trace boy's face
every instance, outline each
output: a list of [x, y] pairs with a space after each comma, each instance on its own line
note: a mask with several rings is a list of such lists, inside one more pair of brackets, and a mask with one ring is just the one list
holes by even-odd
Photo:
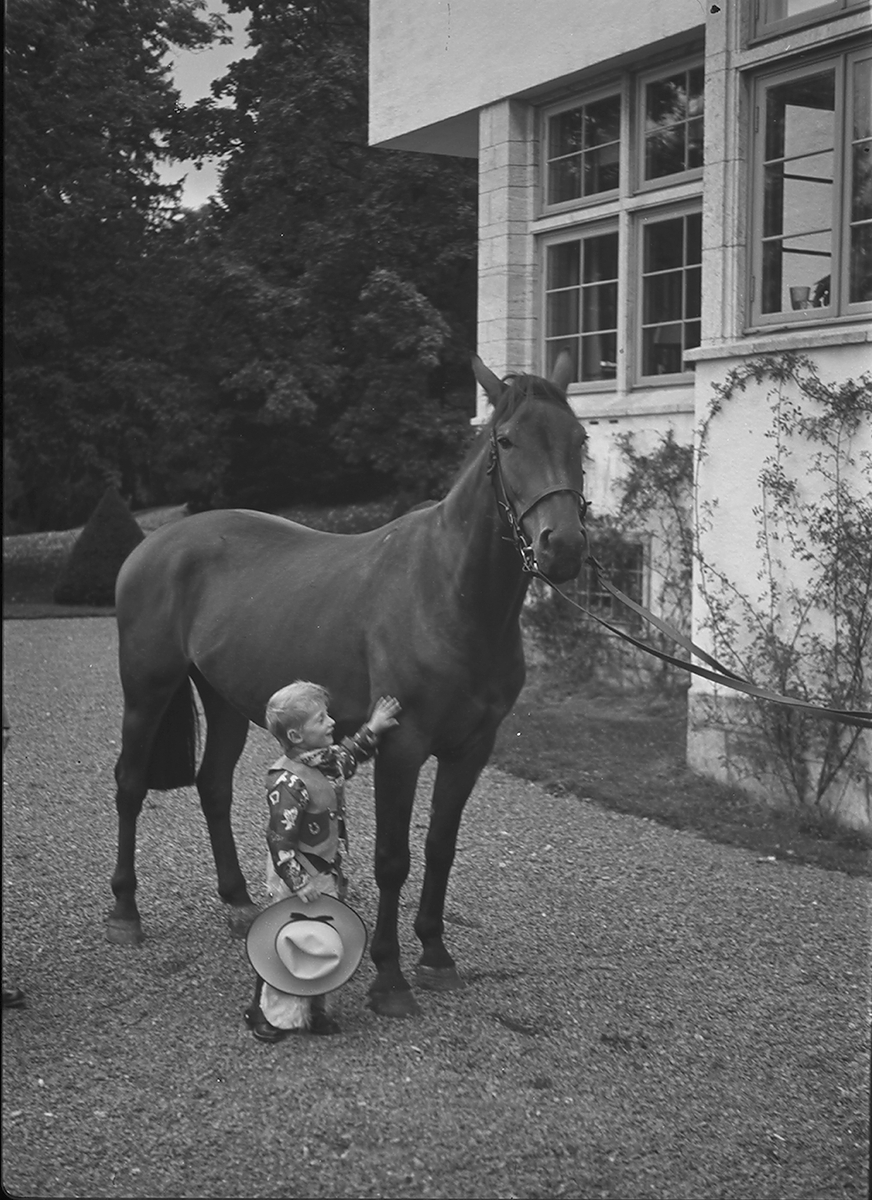
[[289, 740], [293, 743], [296, 750], [303, 751], [327, 747], [332, 744], [332, 735], [335, 724], [324, 706], [320, 705], [313, 710], [298, 732], [289, 731]]

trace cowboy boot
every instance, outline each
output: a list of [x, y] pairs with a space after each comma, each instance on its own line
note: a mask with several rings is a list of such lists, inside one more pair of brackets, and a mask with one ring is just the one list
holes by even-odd
[[265, 1017], [260, 1005], [264, 980], [257, 975], [252, 1003], [244, 1012], [244, 1020], [251, 1030], [255, 1039], [269, 1043], [276, 1043], [288, 1036], [289, 1030], [280, 1029], [272, 1025]]

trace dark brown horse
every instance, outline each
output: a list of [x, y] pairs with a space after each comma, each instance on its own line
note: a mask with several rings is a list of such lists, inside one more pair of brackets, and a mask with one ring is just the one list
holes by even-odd
[[[408, 1016], [418, 1009], [401, 969], [397, 925], [400, 892], [408, 873], [410, 822], [419, 770], [431, 754], [439, 760], [425, 849], [426, 871], [414, 930], [424, 947], [415, 973], [418, 985], [445, 990], [463, 985], [443, 940], [443, 905], [464, 806], [493, 746], [497, 729], [519, 695], [525, 672], [519, 617], [528, 582], [518, 544], [555, 583], [578, 575], [586, 548], [581, 497], [584, 435], [566, 400], [567, 362], [559, 362], [552, 382], [523, 374], [502, 382], [476, 358], [474, 370], [495, 408], [445, 499], [364, 534], [340, 535], [318, 532], [271, 515], [227, 509], [197, 515], [155, 531], [132, 552], [119, 573], [116, 599], [124, 705], [122, 749], [116, 767], [119, 844], [112, 886], [116, 902], [107, 926], [110, 941], [132, 945], [142, 940], [134, 864], [137, 819], [148, 789], [197, 785], [214, 852], [220, 897], [226, 902], [232, 931], [241, 936], [255, 913], [237, 857], [230, 821], [233, 773], [252, 721], [263, 727], [265, 705], [272, 692], [296, 678], [310, 678], [329, 688], [339, 735], [359, 727], [379, 695], [394, 694], [402, 704], [401, 724], [386, 735], [375, 763], [376, 846], [374, 871], [381, 898], [370, 952], [377, 971], [368, 1002], [381, 1015]], [[196, 770], [192, 680], [200, 696], [208, 728], [202, 762]]]

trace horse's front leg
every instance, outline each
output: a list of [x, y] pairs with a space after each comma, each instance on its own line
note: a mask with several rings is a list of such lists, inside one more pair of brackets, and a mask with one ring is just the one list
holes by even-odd
[[452, 957], [444, 945], [444, 907], [449, 878], [455, 855], [458, 832], [466, 802], [492, 749], [494, 738], [492, 733], [477, 743], [473, 751], [463, 758], [440, 760], [435, 782], [429, 827], [425, 847], [425, 872], [419, 908], [415, 923], [415, 931], [422, 944], [422, 953], [416, 967], [415, 978], [419, 986], [432, 990], [445, 991], [455, 990], [465, 986]]
[[378, 914], [370, 952], [377, 974], [369, 990], [368, 1006], [379, 1015], [394, 1017], [416, 1016], [419, 1010], [409, 984], [402, 973], [397, 929], [400, 893], [410, 870], [409, 831], [417, 781], [423, 757], [415, 753], [401, 753], [394, 736], [379, 753], [375, 765], [375, 798], [376, 820], [375, 877], [379, 892]]

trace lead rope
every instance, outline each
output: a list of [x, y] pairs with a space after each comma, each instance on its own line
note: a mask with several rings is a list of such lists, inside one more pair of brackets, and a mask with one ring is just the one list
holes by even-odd
[[804, 711], [811, 715], [862, 728], [872, 728], [872, 712], [864, 710], [843, 710], [826, 707], [776, 693], [743, 679], [725, 667], [677, 630], [628, 597], [606, 579], [601, 566], [591, 558], [598, 581], [611, 595], [676, 642], [715, 668], [711, 670], [666, 653], [627, 633], [570, 598], [534, 566], [529, 574], [545, 583], [565, 601], [601, 625], [617, 637], [666, 662], [716, 683], [758, 698]]
[[[676, 667], [731, 689], [784, 706], [801, 710], [811, 715], [862, 728], [872, 728], [872, 712], [864, 710], [843, 710], [826, 707], [776, 693], [744, 679], [725, 666], [679, 631], [627, 596], [608, 580], [602, 567], [594, 557], [589, 557], [599, 584], [612, 596], [691, 654], [709, 665], [704, 667], [666, 653], [620, 629], [567, 596], [538, 569], [533, 546], [525, 534], [509, 498], [502, 474], [496, 431], [492, 427], [490, 453], [487, 474], [496, 481], [495, 498], [509, 525], [510, 536], [504, 539], [514, 544], [521, 558], [523, 573], [542, 581], [566, 602], [602, 626], [614, 635], [641, 650]], [[574, 487], [551, 489], [571, 491], [579, 496], [582, 523], [588, 507], [587, 501]], [[525, 509], [523, 516], [548, 492], [543, 492]]]

